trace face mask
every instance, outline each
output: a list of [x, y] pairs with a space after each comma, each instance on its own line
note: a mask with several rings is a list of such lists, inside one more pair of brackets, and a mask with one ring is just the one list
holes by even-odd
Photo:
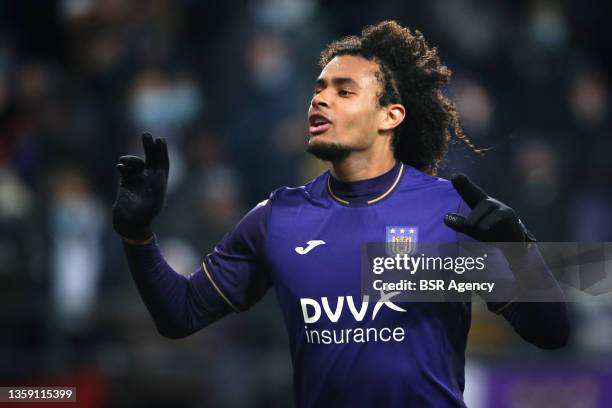
[[257, 88], [265, 90], [273, 90], [278, 88], [288, 81], [292, 74], [293, 68], [289, 61], [289, 59], [281, 49], [275, 52], [269, 52], [257, 58], [253, 61], [251, 71], [252, 75], [252, 79]]
[[178, 126], [189, 123], [196, 118], [201, 108], [201, 96], [198, 90], [194, 84], [187, 82], [182, 82], [168, 87], [145, 89], [133, 97], [131, 109], [132, 119], [135, 124], [142, 128], [155, 128], [169, 126]]
[[71, 197], [67, 197], [55, 202], [51, 210], [51, 227], [53, 231], [53, 235], [63, 238], [78, 239], [80, 240], [95, 237], [101, 230], [104, 222], [104, 218], [102, 210], [96, 202], [87, 198]]

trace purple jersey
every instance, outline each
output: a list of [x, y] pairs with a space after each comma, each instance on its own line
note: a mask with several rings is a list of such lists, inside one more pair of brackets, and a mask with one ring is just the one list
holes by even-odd
[[[242, 312], [258, 301], [270, 287], [274, 287], [289, 335], [293, 366], [296, 405], [300, 407], [340, 406], [431, 407], [463, 407], [464, 357], [471, 316], [469, 302], [426, 303], [401, 303], [390, 300], [382, 293], [380, 299], [363, 299], [361, 293], [361, 244], [367, 242], [384, 242], [390, 233], [412, 234], [419, 242], [454, 242], [468, 238], [446, 227], [442, 218], [449, 212], [468, 213], [468, 209], [449, 181], [428, 175], [412, 167], [398, 163], [392, 170], [377, 178], [349, 183], [338, 182], [327, 172], [300, 188], [280, 188], [246, 215], [204, 260], [203, 267], [185, 279], [167, 266], [155, 242], [144, 246], [125, 245], [130, 268], [141, 294], [160, 332], [168, 337], [184, 337], [231, 312]], [[542, 347], [554, 347], [568, 334], [565, 304], [488, 304], [490, 310], [501, 312], [522, 337]], [[509, 269], [500, 273], [513, 274]]]
[[385, 242], [388, 226], [404, 226], [418, 230], [418, 240], [429, 242], [449, 242], [457, 240], [457, 233], [444, 225], [443, 218], [446, 213], [460, 211], [461, 199], [448, 181], [427, 175], [409, 166], [398, 164], [388, 173], [375, 179], [351, 183], [339, 183], [326, 172], [303, 187], [277, 189], [271, 196], [248, 214], [232, 233], [228, 234], [205, 260], [205, 271], [231, 309], [240, 311], [246, 309], [259, 299], [269, 287], [274, 286], [289, 334], [294, 372], [296, 400], [299, 406], [367, 406], [378, 404], [385, 406], [419, 406], [452, 407], [463, 406], [464, 356], [470, 321], [470, 303], [417, 303], [397, 304], [379, 299], [364, 302], [361, 295], [360, 276], [360, 249], [363, 242]]

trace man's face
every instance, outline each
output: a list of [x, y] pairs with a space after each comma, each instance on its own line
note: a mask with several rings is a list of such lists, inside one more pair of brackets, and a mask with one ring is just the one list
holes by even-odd
[[360, 57], [346, 55], [333, 58], [324, 68], [315, 83], [314, 94], [309, 110], [309, 131], [310, 135], [308, 151], [316, 156], [325, 160], [340, 160], [349, 156], [351, 152], [368, 150], [376, 141], [379, 134], [379, 129], [385, 114], [378, 104], [378, 94], [381, 90], [381, 84], [375, 76], [379, 69], [378, 64]]

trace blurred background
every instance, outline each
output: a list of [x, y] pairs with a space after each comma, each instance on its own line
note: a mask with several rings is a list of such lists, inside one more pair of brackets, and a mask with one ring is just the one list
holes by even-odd
[[[146, 129], [169, 140], [171, 166], [168, 202], [155, 227], [170, 265], [188, 275], [238, 219], [277, 186], [302, 184], [323, 171], [324, 166], [304, 153], [307, 137], [306, 114], [321, 48], [338, 36], [359, 33], [363, 26], [388, 18], [422, 31], [454, 73], [448, 92], [459, 106], [465, 131], [479, 148], [495, 147], [480, 159], [462, 145], [453, 144], [440, 172], [444, 178], [457, 171], [466, 172], [495, 197], [512, 205], [540, 241], [612, 241], [612, 188], [610, 90], [612, 66], [611, 3], [604, 0], [491, 2], [482, 0], [422, 1], [227, 0], [223, 1], [22, 0], [0, 2], [0, 384], [5, 385], [77, 385], [80, 407], [284, 407], [292, 405], [292, 376], [286, 334], [273, 292], [246, 314], [231, 316], [184, 340], [166, 340], [157, 333], [132, 283], [119, 240], [110, 227], [110, 211], [119, 178], [113, 167], [121, 154], [141, 154], [140, 133]], [[612, 307], [588, 302], [571, 304], [574, 332], [570, 345], [561, 351], [543, 352], [519, 339], [502, 319], [489, 313], [476, 300], [468, 356], [466, 398], [470, 407], [612, 407]]]

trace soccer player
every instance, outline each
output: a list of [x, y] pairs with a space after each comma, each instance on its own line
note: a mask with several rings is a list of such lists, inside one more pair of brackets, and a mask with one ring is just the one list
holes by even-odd
[[[454, 177], [452, 182], [434, 176], [452, 134], [470, 144], [460, 129], [457, 111], [441, 90], [450, 78], [450, 70], [441, 64], [435, 48], [430, 48], [422, 35], [392, 21], [365, 28], [361, 35], [347, 37], [331, 43], [321, 54], [321, 72], [314, 85], [314, 93], [308, 112], [310, 153], [330, 163], [330, 169], [306, 185], [295, 188], [281, 187], [250, 211], [203, 260], [202, 266], [187, 278], [173, 271], [161, 254], [150, 224], [163, 205], [169, 166], [165, 140], [143, 135], [145, 159], [128, 155], [119, 159], [120, 187], [113, 209], [113, 225], [123, 241], [132, 276], [160, 334], [170, 338], [186, 337], [230, 313], [242, 313], [262, 298], [268, 289], [274, 287], [289, 335], [294, 375], [295, 402], [298, 407], [352, 407], [371, 406], [398, 407], [463, 407], [464, 357], [470, 321], [470, 302], [395, 303], [382, 293], [380, 299], [363, 299], [360, 292], [360, 249], [363, 242], [385, 242], [390, 229], [403, 229], [404, 234], [418, 234], [418, 242], [455, 242], [469, 239], [490, 242], [523, 242], [534, 241], [511, 208], [488, 196], [464, 176]], [[560, 348], [568, 341], [569, 325], [565, 303], [509, 302], [487, 302], [490, 310], [503, 316], [524, 339], [542, 348]], [[552, 277], [544, 273], [555, 291], [559, 289]]]

